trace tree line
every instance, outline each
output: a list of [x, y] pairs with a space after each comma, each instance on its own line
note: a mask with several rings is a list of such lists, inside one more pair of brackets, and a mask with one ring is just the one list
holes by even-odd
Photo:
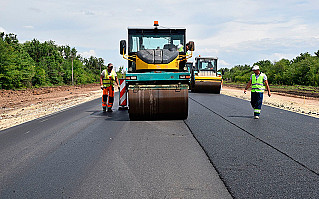
[[73, 80], [74, 84], [85, 84], [98, 82], [100, 77], [100, 70], [105, 69], [104, 60], [101, 58], [91, 57], [87, 59], [80, 56], [75, 48], [72, 48], [68, 45], [62, 46], [56, 45], [54, 41], [49, 41], [41, 42], [36, 39], [23, 43], [19, 43], [16, 35], [11, 33], [7, 34], [0, 32], [0, 89], [12, 89], [62, 85], [72, 85], [72, 64], [73, 66]]
[[[68, 45], [62, 46], [56, 45], [54, 41], [49, 41], [41, 42], [36, 39], [20, 44], [16, 35], [12, 33], [8, 34], [0, 32], [0, 89], [13, 89], [60, 85], [72, 85], [72, 66], [73, 64], [74, 84], [84, 84], [98, 82], [100, 75], [100, 70], [106, 67], [102, 58], [97, 58], [92, 56], [89, 58], [84, 58], [77, 54], [77, 50]], [[259, 65], [262, 72], [266, 73], [270, 84], [287, 85], [296, 85], [319, 86], [319, 50], [312, 55], [307, 52], [301, 54], [292, 60], [282, 59], [273, 63], [268, 60], [259, 61], [253, 64]], [[250, 65], [237, 65], [230, 69], [226, 68], [219, 69], [224, 72], [223, 79], [229, 80], [233, 82], [240, 82], [244, 83], [248, 82], [252, 73]], [[123, 66], [117, 71], [118, 77], [122, 77]]]
[[[269, 60], [265, 60], [259, 61], [252, 65], [259, 65], [261, 69], [260, 70], [267, 75], [270, 84], [285, 85], [296, 85], [315, 86], [315, 87], [319, 86], [319, 50], [312, 55], [307, 52], [301, 54], [295, 58], [291, 60], [286, 59], [282, 59], [273, 63]], [[223, 78], [230, 81], [244, 83], [248, 82], [252, 73], [250, 65], [238, 65], [230, 69], [226, 68], [219, 69], [224, 72]]]

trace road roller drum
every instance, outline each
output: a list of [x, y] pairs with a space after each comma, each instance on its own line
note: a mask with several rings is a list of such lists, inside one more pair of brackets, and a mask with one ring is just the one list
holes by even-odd
[[193, 88], [192, 87], [192, 92], [200, 92], [211, 93], [220, 94], [221, 86], [221, 82], [202, 81], [196, 81], [196, 82]]
[[129, 114], [130, 120], [147, 120], [170, 119], [186, 119], [188, 115], [188, 85], [141, 85], [136, 86], [131, 85], [133, 86], [129, 86], [128, 92], [129, 106]]

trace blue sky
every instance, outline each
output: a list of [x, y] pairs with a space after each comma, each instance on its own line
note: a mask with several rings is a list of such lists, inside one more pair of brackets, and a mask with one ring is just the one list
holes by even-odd
[[319, 50], [319, 0], [313, 0], [261, 0], [257, 1], [249, 0], [199, 0], [195, 1], [185, 0], [162, 0], [158, 1], [142, 0], [137, 1], [129, 0], [103, 0], [79, 0], [75, 1], [67, 0], [0, 0], [0, 31], [17, 34], [21, 43], [35, 38], [43, 42], [53, 40], [59, 45], [69, 45], [76, 48], [82, 56], [87, 57], [91, 55], [104, 58], [105, 63], [112, 62], [116, 67], [126, 66], [127, 62], [119, 55], [119, 41], [127, 38], [127, 26], [146, 26], [153, 25], [154, 20], [158, 20], [160, 25], [167, 27], [185, 27], [187, 31], [187, 41], [194, 41], [196, 50], [193, 54], [204, 56], [213, 56], [219, 58], [219, 67], [226, 67], [230, 68], [236, 65], [252, 64], [260, 60], [278, 61], [283, 58], [291, 59], [306, 51], [312, 54]]

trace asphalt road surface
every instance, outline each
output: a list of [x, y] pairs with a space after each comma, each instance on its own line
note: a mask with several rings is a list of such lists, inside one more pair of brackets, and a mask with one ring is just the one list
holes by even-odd
[[115, 104], [113, 113], [102, 113], [100, 99], [89, 102], [59, 113], [23, 124], [0, 132], [0, 198], [199, 198], [319, 198], [319, 120], [306, 116], [265, 106], [263, 106], [260, 120], [254, 120], [249, 102], [222, 95], [189, 93], [189, 116], [187, 120], [157, 121], [129, 121], [127, 111], [118, 111]]
[[319, 119], [266, 106], [263, 106], [261, 116], [259, 120], [253, 119], [253, 110], [248, 101], [221, 95], [191, 93], [189, 102], [190, 113], [186, 123], [198, 141], [205, 151], [234, 198], [319, 198]]

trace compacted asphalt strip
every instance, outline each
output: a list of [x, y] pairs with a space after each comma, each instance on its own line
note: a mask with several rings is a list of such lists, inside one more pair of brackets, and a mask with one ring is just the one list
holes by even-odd
[[230, 192], [234, 198], [319, 198], [319, 148], [318, 144], [319, 140], [319, 120], [311, 117], [274, 108], [267, 106], [263, 106], [261, 116], [259, 120], [253, 119], [253, 111], [248, 101], [222, 95], [194, 93], [190, 93], [189, 110], [189, 117], [185, 122], [188, 126], [206, 153]]
[[[118, 111], [116, 103], [112, 113], [102, 113], [101, 108], [101, 99], [94, 100], [58, 113], [29, 122], [0, 132], [0, 198], [199, 198], [319, 198], [319, 124], [318, 119], [266, 106], [262, 107], [261, 119], [254, 120], [249, 102], [228, 96], [203, 93], [189, 93], [189, 116], [187, 120], [157, 121], [129, 121], [127, 111]], [[115, 100], [119, 100], [117, 94]]]
[[[26, 123], [0, 132], [0, 198], [139, 198], [218, 198], [233, 198], [228, 191], [204, 152], [183, 121], [179, 120], [165, 121], [129, 121], [127, 111], [117, 111], [118, 105], [113, 106], [114, 113], [103, 113], [101, 107], [101, 99], [97, 99], [55, 114]], [[116, 95], [115, 101], [119, 100]]]

